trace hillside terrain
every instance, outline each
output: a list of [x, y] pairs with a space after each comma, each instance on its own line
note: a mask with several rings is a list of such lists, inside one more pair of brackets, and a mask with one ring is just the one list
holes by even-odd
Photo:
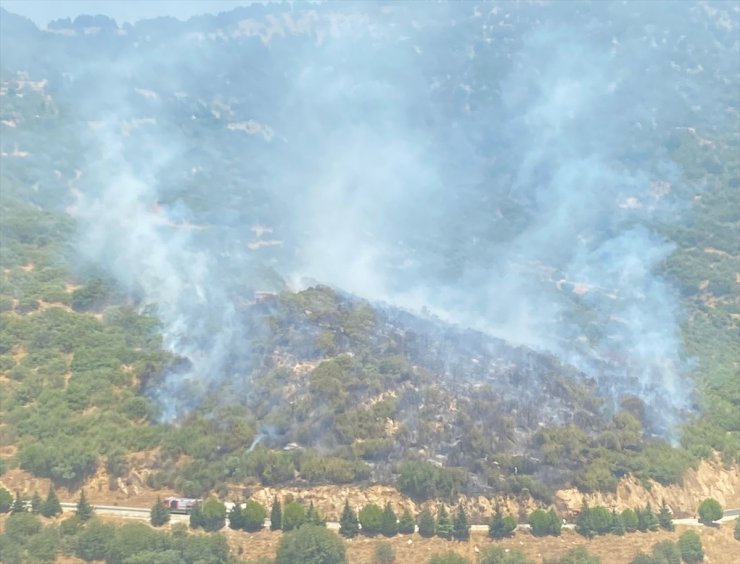
[[497, 498], [515, 515], [552, 504], [567, 516], [577, 514], [583, 497], [611, 508], [667, 500], [676, 514], [690, 514], [704, 496], [738, 504], [740, 448], [740, 15], [729, 3], [679, 2], [670, 16], [646, 2], [627, 10], [611, 4], [505, 3], [415, 8], [410, 4], [259, 5], [181, 22], [164, 18], [120, 26], [103, 16], [54, 21], [45, 31], [2, 9], [0, 22], [0, 484], [28, 495], [53, 483], [71, 499], [82, 486], [100, 499], [152, 501], [156, 494], [257, 498], [265, 505], [277, 492], [294, 494], [333, 515], [347, 499], [414, 505], [463, 500], [472, 515], [489, 515]]

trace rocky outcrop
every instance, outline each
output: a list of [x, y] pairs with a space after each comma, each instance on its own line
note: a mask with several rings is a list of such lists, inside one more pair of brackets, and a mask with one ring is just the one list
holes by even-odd
[[[573, 518], [578, 512], [584, 499], [591, 505], [600, 505], [618, 509], [643, 507], [648, 501], [654, 507], [658, 507], [664, 499], [677, 518], [695, 516], [698, 504], [707, 497], [715, 498], [726, 508], [740, 506], [740, 465], [726, 467], [717, 459], [701, 462], [696, 468], [688, 471], [681, 485], [663, 486], [653, 482], [648, 488], [633, 477], [628, 477], [620, 481], [616, 494], [597, 493], [585, 495], [575, 489], [560, 490], [555, 494], [554, 505], [558, 512], [568, 518]], [[437, 507], [436, 503], [417, 503], [390, 486], [375, 485], [370, 487], [352, 486], [324, 486], [309, 488], [261, 488], [240, 490], [239, 494], [249, 496], [269, 508], [275, 495], [282, 499], [288, 496], [307, 504], [311, 502], [330, 520], [337, 520], [346, 499], [356, 510], [368, 503], [375, 503], [381, 506], [390, 501], [397, 513], [407, 507], [416, 514], [426, 505]], [[498, 500], [504, 512], [523, 519], [533, 510], [542, 505], [529, 497], [517, 497], [491, 498], [482, 496], [472, 497], [463, 496], [460, 501], [474, 522], [484, 523], [493, 512]]]

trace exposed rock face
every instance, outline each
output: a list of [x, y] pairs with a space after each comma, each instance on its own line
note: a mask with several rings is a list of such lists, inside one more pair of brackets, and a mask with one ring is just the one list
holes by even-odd
[[[649, 502], [654, 507], [659, 506], [664, 499], [677, 517], [695, 517], [698, 505], [704, 499], [710, 497], [716, 499], [724, 508], [740, 506], [740, 466], [725, 467], [717, 460], [701, 462], [696, 469], [689, 469], [683, 479], [683, 484], [666, 486], [654, 482], [648, 490], [634, 476], [621, 480], [616, 494], [592, 494], [585, 497], [591, 505], [597, 504], [619, 509], [641, 507]], [[574, 488], [557, 492], [556, 497], [558, 506], [570, 513], [578, 511], [584, 496]]]
[[[724, 508], [740, 507], [740, 465], [726, 467], [715, 460], [701, 462], [697, 469], [688, 471], [682, 485], [663, 486], [654, 482], [649, 489], [632, 476], [620, 481], [617, 494], [583, 494], [575, 489], [561, 490], [556, 493], [554, 506], [559, 513], [569, 518], [574, 517], [578, 512], [584, 499], [592, 506], [599, 505], [618, 509], [643, 507], [648, 501], [656, 509], [664, 499], [677, 518], [693, 517], [700, 502], [708, 496], [717, 499]], [[357, 509], [371, 502], [383, 505], [390, 500], [397, 513], [407, 507], [416, 514], [426, 505], [435, 508], [437, 504], [420, 504], [401, 494], [393, 487], [377, 485], [366, 488], [327, 486], [312, 488], [260, 488], [251, 492], [251, 497], [269, 508], [275, 495], [279, 498], [289, 495], [295, 499], [307, 503], [312, 502], [329, 520], [337, 520], [346, 500]], [[541, 505], [530, 498], [497, 498], [461, 496], [461, 501], [475, 522], [483, 523], [493, 514], [496, 502], [500, 503], [503, 512], [522, 518]]]

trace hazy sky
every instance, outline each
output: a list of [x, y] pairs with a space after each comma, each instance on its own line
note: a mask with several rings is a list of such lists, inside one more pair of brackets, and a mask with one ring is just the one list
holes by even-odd
[[236, 7], [251, 4], [253, 0], [85, 0], [0, 0], [0, 6], [11, 12], [28, 17], [43, 29], [50, 21], [68, 17], [73, 19], [80, 14], [97, 15], [102, 14], [113, 18], [120, 24], [124, 22], [133, 22], [142, 19], [165, 16], [187, 19], [193, 16], [205, 13], [216, 13], [230, 10]]

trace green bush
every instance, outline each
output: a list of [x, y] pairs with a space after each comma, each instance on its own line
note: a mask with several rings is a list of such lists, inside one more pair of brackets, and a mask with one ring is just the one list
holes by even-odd
[[553, 510], [546, 511], [539, 509], [532, 512], [529, 517], [528, 521], [531, 527], [532, 534], [536, 536], [542, 536], [551, 535], [556, 536], [560, 535], [562, 524], [561, 520]]
[[685, 531], [679, 538], [678, 544], [682, 560], [688, 564], [692, 564], [702, 562], [704, 558], [704, 554], [701, 539], [697, 533], [693, 531]]
[[254, 500], [249, 500], [246, 504], [242, 511], [243, 521], [243, 526], [244, 530], [252, 532], [260, 530], [264, 527], [264, 523], [267, 515], [265, 508], [261, 504]]
[[709, 497], [708, 499], [703, 500], [699, 506], [698, 511], [699, 520], [703, 523], [707, 524], [721, 519], [723, 515], [723, 510], [719, 502]]
[[282, 531], [291, 531], [300, 527], [304, 524], [306, 516], [305, 509], [303, 505], [297, 502], [289, 502], [283, 507], [282, 524]]
[[344, 544], [338, 536], [324, 527], [312, 525], [305, 525], [295, 530], [287, 533], [279, 540], [275, 564], [294, 564], [298, 563], [307, 564], [346, 564], [346, 550]]
[[371, 536], [377, 535], [381, 532], [383, 523], [383, 510], [377, 504], [369, 503], [359, 511], [359, 520], [361, 527], [361, 531], [364, 535]]
[[637, 530], [639, 525], [639, 519], [637, 514], [633, 509], [627, 508], [621, 512], [621, 518], [625, 531], [629, 532], [633, 532]]

